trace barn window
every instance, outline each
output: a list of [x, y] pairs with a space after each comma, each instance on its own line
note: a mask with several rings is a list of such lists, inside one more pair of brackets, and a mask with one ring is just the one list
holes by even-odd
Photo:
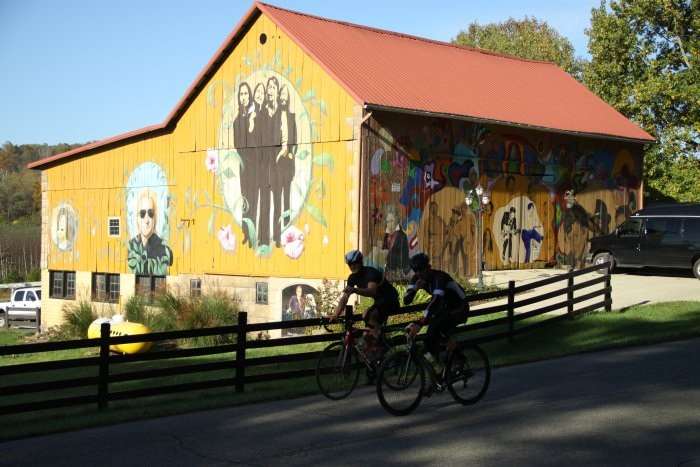
[[75, 299], [75, 271], [50, 271], [50, 284], [49, 295], [51, 298], [66, 299]]
[[268, 284], [265, 282], [256, 282], [256, 304], [268, 304]]
[[120, 235], [120, 218], [118, 217], [109, 217], [108, 220], [108, 235], [111, 237], [119, 237]]
[[190, 282], [190, 296], [193, 297], [200, 297], [202, 292], [201, 289], [201, 279], [191, 279]]
[[136, 275], [136, 294], [146, 298], [149, 303], [152, 303], [156, 296], [162, 294], [166, 291], [166, 281], [165, 276], [148, 276]]
[[106, 302], [118, 302], [120, 294], [120, 278], [119, 274], [93, 273], [92, 276], [92, 295], [93, 301]]

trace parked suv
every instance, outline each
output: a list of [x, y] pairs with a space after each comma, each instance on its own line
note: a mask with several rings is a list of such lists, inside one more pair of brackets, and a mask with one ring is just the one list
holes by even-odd
[[0, 323], [5, 326], [10, 326], [12, 322], [26, 322], [33, 321], [38, 329], [40, 316], [41, 298], [41, 287], [21, 287], [13, 290], [11, 293], [9, 302], [0, 302]]
[[626, 267], [647, 267], [692, 268], [694, 275], [700, 280], [700, 204], [678, 204], [674, 205], [660, 205], [644, 209], [634, 214], [611, 234], [590, 239], [590, 252], [587, 259], [595, 264], [611, 261], [611, 270], [617, 266]]

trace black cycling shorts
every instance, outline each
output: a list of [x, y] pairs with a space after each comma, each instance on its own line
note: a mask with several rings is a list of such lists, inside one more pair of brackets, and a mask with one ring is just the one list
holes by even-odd
[[397, 296], [396, 298], [385, 301], [376, 302], [365, 312], [364, 317], [365, 324], [369, 326], [370, 319], [374, 314], [378, 322], [383, 325], [385, 324], [390, 313], [398, 311], [400, 304]]

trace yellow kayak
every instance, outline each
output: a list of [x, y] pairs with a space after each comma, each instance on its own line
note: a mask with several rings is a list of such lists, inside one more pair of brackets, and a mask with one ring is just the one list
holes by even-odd
[[[115, 323], [107, 318], [99, 318], [91, 323], [88, 329], [88, 338], [99, 338], [101, 324], [106, 322], [110, 324], [110, 336], [115, 337], [119, 336], [145, 334], [152, 332], [149, 328], [141, 323], [129, 322], [119, 322]], [[111, 351], [128, 354], [134, 354], [148, 351], [152, 347], [152, 342], [139, 342], [114, 345], [110, 346]]]

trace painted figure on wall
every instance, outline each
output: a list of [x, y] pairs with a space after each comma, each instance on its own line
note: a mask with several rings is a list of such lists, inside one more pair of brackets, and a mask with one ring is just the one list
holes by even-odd
[[[259, 189], [257, 181], [257, 175], [260, 171], [258, 165], [261, 160], [254, 147], [255, 139], [254, 128], [255, 118], [259, 110], [252, 101], [251, 89], [248, 83], [244, 82], [239, 85], [238, 92], [238, 112], [233, 123], [234, 140], [239, 143], [238, 152], [241, 159], [240, 166], [240, 190], [244, 205], [243, 210], [248, 218], [253, 219], [253, 223], [257, 223], [258, 213], [258, 201]], [[244, 229], [243, 245], [252, 244], [249, 229]]]
[[129, 241], [128, 250], [128, 263], [134, 273], [144, 275], [163, 275], [167, 274], [168, 267], [172, 265], [173, 259], [172, 251], [156, 233], [157, 202], [155, 192], [145, 189], [139, 193], [136, 213], [136, 223], [138, 227], [138, 234]]
[[[282, 314], [282, 321], [318, 318], [320, 316], [317, 307], [317, 303], [318, 291], [314, 288], [305, 284], [296, 284], [283, 289], [282, 294], [282, 301], [283, 305]], [[305, 328], [283, 330], [282, 334], [285, 335], [304, 333]]]
[[169, 229], [168, 218], [169, 198], [167, 180], [161, 167], [151, 162], [147, 162], [137, 167], [130, 176], [127, 185], [127, 221], [129, 229], [130, 239], [127, 244], [128, 255], [127, 260], [130, 271], [139, 275], [168, 275], [168, 269], [173, 263], [173, 253], [168, 244]]
[[60, 251], [72, 251], [75, 241], [77, 230], [77, 217], [73, 208], [70, 204], [65, 203], [61, 203], [53, 210], [51, 228], [51, 237], [54, 244]]
[[528, 202], [527, 205], [523, 221], [523, 227], [520, 232], [525, 251], [524, 263], [528, 263], [535, 260], [539, 257], [542, 242], [544, 238], [543, 231], [543, 227], [540, 222], [533, 202]]
[[500, 232], [502, 240], [501, 257], [503, 263], [510, 263], [514, 261], [513, 252], [513, 240], [518, 233], [517, 226], [516, 210], [514, 206], [510, 206], [510, 209], [504, 211], [501, 217], [500, 226]]
[[386, 277], [390, 280], [396, 280], [402, 278], [407, 278], [410, 271], [409, 262], [409, 253], [408, 240], [407, 236], [392, 210], [387, 213], [386, 220], [386, 230], [384, 236], [382, 248], [387, 251], [386, 262], [384, 269]]
[[221, 180], [220, 185], [226, 206], [243, 229], [243, 243], [262, 255], [269, 254], [271, 247], [283, 247], [284, 235], [303, 208], [311, 181], [312, 150], [311, 139], [311, 124], [302, 99], [285, 75], [266, 69], [257, 71], [239, 81], [235, 98], [224, 107], [223, 122], [233, 120], [233, 141], [229, 143], [231, 150], [210, 150], [220, 161], [216, 171]]

